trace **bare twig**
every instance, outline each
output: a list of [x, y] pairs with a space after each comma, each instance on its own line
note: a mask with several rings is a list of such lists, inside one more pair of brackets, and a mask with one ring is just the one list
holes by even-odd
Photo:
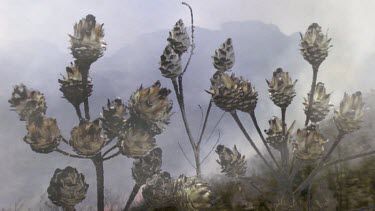
[[282, 120], [282, 127], [284, 139], [284, 142], [282, 143], [281, 154], [282, 166], [285, 172], [287, 172], [288, 169], [289, 157], [288, 139], [286, 131], [286, 108], [281, 108]]
[[115, 145], [113, 146], [105, 152], [104, 152], [102, 156], [103, 158], [109, 153], [117, 148], [117, 145]]
[[209, 141], [217, 127], [226, 113], [227, 112], [223, 112], [223, 113], [219, 119], [216, 123], [209, 136], [206, 141], [206, 143]]
[[116, 157], [121, 154], [119, 150], [118, 152], [117, 152], [112, 155], [105, 158], [103, 156], [103, 161], [105, 161], [113, 158]]
[[206, 113], [205, 118], [203, 125], [203, 127], [200, 133], [200, 134], [197, 145], [199, 146], [202, 140], [206, 127], [208, 119], [212, 105], [212, 100], [210, 100]]
[[187, 62], [181, 76], [180, 75], [179, 79], [181, 78], [182, 80], [182, 76], [186, 71], [188, 66], [189, 66], [191, 58], [194, 53], [195, 46], [194, 39], [194, 24], [193, 11], [190, 5], [184, 2], [182, 2], [182, 4], [187, 6], [189, 8], [191, 17], [191, 41], [192, 41], [190, 50], [190, 54]]
[[368, 152], [367, 152], [354, 155], [343, 158], [338, 159], [330, 162], [326, 162], [328, 163], [324, 164], [324, 167], [328, 167], [342, 162], [353, 160], [359, 158], [365, 157], [366, 156], [373, 155], [375, 154], [375, 150], [373, 150]]
[[79, 119], [80, 122], [82, 118], [82, 116], [81, 111], [79, 105], [73, 105], [76, 111], [76, 113]]
[[313, 101], [315, 90], [317, 79], [319, 67], [317, 66], [313, 66], [313, 79], [312, 83], [311, 88], [309, 99], [309, 105], [306, 117], [305, 126], [307, 126], [309, 122], [310, 118], [311, 112]]
[[141, 186], [142, 185], [136, 184], [135, 184], [131, 193], [127, 201], [125, 208], [122, 210], [125, 211], [129, 210], [130, 206], [134, 200], [136, 195], [138, 192]]
[[61, 135], [61, 140], [68, 145], [70, 145], [68, 141], [63, 137]]
[[219, 132], [217, 141], [215, 143], [209, 153], [204, 157], [200, 163], [202, 164], [209, 156], [215, 148], [218, 143], [220, 140], [220, 131], [217, 132]]
[[201, 113], [200, 123], [198, 132], [198, 136], [197, 136], [199, 139], [200, 131], [202, 130], [202, 126], [204, 118], [204, 112], [201, 105], [198, 105], [199, 108]]
[[66, 156], [74, 158], [86, 159], [90, 159], [93, 157], [87, 157], [73, 154], [66, 152], [58, 148], [56, 148], [55, 151], [60, 153]]
[[187, 156], [179, 142], [178, 143], [178, 144], [183, 154], [191, 166], [195, 169], [196, 169], [196, 168]]

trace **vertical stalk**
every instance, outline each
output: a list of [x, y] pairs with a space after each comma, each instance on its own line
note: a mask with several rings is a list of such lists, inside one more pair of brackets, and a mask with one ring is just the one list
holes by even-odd
[[74, 105], [74, 107], [76, 111], [76, 113], [79, 119], [79, 122], [82, 118], [81, 111], [79, 105]]
[[97, 183], [97, 210], [100, 211], [104, 211], [104, 175], [103, 160], [100, 152], [98, 155], [93, 158], [92, 159], [93, 162], [95, 166], [96, 171]]
[[313, 102], [313, 101], [315, 90], [317, 79], [318, 74], [319, 66], [313, 66], [313, 79], [312, 83], [311, 88], [309, 99], [309, 105], [306, 117], [305, 126], [307, 126], [309, 122], [310, 118], [310, 114]]
[[90, 120], [89, 104], [88, 99], [89, 97], [87, 95], [87, 89], [88, 77], [89, 73], [90, 65], [85, 63], [79, 63], [79, 69], [82, 75], [82, 81], [84, 88], [84, 96], [86, 96], [88, 97], [84, 99], [84, 106], [85, 118], [86, 120]]
[[282, 118], [282, 126], [284, 141], [282, 144], [281, 154], [282, 166], [283, 169], [286, 173], [288, 170], [289, 156], [288, 139], [286, 132], [286, 122], [285, 118], [286, 112], [286, 108], [281, 108]]
[[141, 186], [142, 185], [136, 184], [135, 184], [131, 193], [126, 204], [125, 209], [124, 207], [123, 211], [129, 211], [127, 210], [131, 207], [130, 206], [134, 200], [134, 199], [136, 196], [136, 195], [138, 192]]

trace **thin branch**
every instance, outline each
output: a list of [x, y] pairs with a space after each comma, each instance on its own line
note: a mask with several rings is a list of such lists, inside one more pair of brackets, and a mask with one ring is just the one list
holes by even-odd
[[203, 125], [203, 127], [200, 133], [200, 135], [197, 145], [199, 146], [202, 140], [206, 127], [208, 119], [212, 105], [212, 100], [210, 100], [206, 113], [205, 118]]
[[217, 132], [219, 132], [217, 141], [215, 143], [209, 153], [204, 157], [200, 163], [201, 164], [206, 160], [213, 151], [218, 143], [220, 139], [220, 134], [221, 136], [220, 131]]
[[103, 161], [105, 161], [113, 158], [116, 157], [121, 154], [119, 150], [118, 152], [117, 152], [112, 155], [105, 158], [103, 156]]
[[196, 169], [196, 168], [187, 156], [179, 142], [178, 143], [178, 144], [183, 154], [191, 166], [195, 169]]
[[79, 119], [80, 122], [82, 118], [81, 109], [80, 111], [80, 106], [78, 105], [73, 105], [76, 111], [76, 113]]
[[184, 2], [182, 2], [182, 4], [187, 6], [189, 8], [191, 17], [191, 41], [192, 41], [190, 50], [190, 54], [187, 62], [181, 76], [180, 75], [179, 79], [181, 78], [182, 80], [182, 76], [186, 71], [188, 66], [189, 66], [191, 58], [194, 53], [195, 46], [194, 39], [194, 24], [193, 11], [190, 5]]
[[71, 154], [62, 150], [58, 148], [56, 148], [55, 151], [60, 153], [66, 156], [74, 158], [86, 159], [90, 159], [93, 157], [88, 157], [72, 154]]
[[130, 194], [125, 207], [123, 210], [123, 211], [127, 211], [129, 210], [130, 206], [134, 200], [141, 186], [142, 185], [136, 184], [135, 184], [131, 193], [132, 194]]
[[61, 135], [61, 140], [68, 145], [70, 145], [68, 141], [63, 137]]
[[251, 178], [247, 177], [237, 177], [237, 178], [248, 181], [252, 187], [258, 191], [259, 193], [263, 194], [263, 192], [259, 189], [261, 188], [258, 188], [255, 184], [255, 183]]
[[106, 142], [104, 146], [108, 146], [115, 138], [112, 138]]
[[199, 108], [201, 113], [200, 123], [198, 133], [198, 139], [199, 137], [201, 129], [202, 131], [202, 126], [204, 118], [204, 112], [201, 106], [202, 105], [198, 105]]
[[105, 152], [104, 152], [102, 156], [104, 159], [105, 155], [106, 155], [117, 148], [117, 145], [115, 145], [113, 146]]
[[287, 172], [288, 168], [289, 158], [288, 138], [288, 134], [286, 132], [286, 108], [281, 108], [282, 120], [282, 129], [283, 133], [284, 141], [282, 144], [281, 153], [282, 166], [285, 172]]
[[305, 126], [307, 126], [309, 122], [310, 118], [311, 112], [313, 101], [315, 90], [317, 79], [319, 67], [317, 66], [313, 66], [313, 79], [311, 87], [311, 90], [309, 94], [309, 105], [306, 117]]
[[206, 141], [206, 143], [209, 141], [217, 127], [226, 113], [227, 112], [223, 112], [223, 113], [215, 125], [208, 138]]
[[329, 162], [325, 163], [323, 167], [327, 167], [343, 162], [352, 160], [375, 154], [375, 150], [374, 150], [367, 152], [354, 155], [339, 159]]

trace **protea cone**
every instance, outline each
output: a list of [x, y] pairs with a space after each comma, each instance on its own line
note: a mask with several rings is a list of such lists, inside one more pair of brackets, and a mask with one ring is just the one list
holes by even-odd
[[109, 139], [112, 139], [116, 137], [123, 127], [125, 123], [126, 107], [122, 102], [121, 98], [117, 98], [111, 102], [108, 98], [107, 104], [107, 108], [102, 108], [103, 112], [101, 114], [101, 118], [100, 118], [104, 132]]
[[344, 134], [351, 133], [355, 131], [360, 129], [364, 114], [363, 109], [364, 102], [363, 104], [362, 100], [362, 96], [361, 92], [356, 92], [350, 96], [346, 93], [345, 92], [344, 97], [340, 104], [340, 106], [339, 110], [335, 110], [334, 115], [334, 121], [336, 125], [340, 132]]
[[171, 110], [172, 108], [172, 102], [167, 98], [171, 91], [166, 88], [161, 88], [161, 84], [158, 80], [156, 83], [149, 87], [144, 89], [142, 86], [134, 93], [133, 93], [128, 102], [128, 108], [130, 112], [131, 116], [144, 123], [143, 125], [146, 125], [148, 129], [152, 130], [152, 132], [156, 134], [160, 134], [164, 130], [165, 126], [169, 124], [170, 117], [172, 114]]
[[319, 131], [318, 127], [313, 125], [301, 130], [299, 128], [297, 131], [297, 136], [295, 141], [293, 144], [293, 152], [296, 158], [302, 161], [307, 162], [314, 162], [320, 158], [323, 155], [324, 151], [324, 145], [328, 142]]
[[332, 38], [328, 38], [328, 35], [322, 33], [321, 28], [317, 23], [312, 23], [308, 28], [304, 36], [300, 33], [301, 37], [300, 49], [301, 53], [306, 61], [308, 61], [311, 65], [315, 67], [319, 67], [320, 65], [325, 59], [328, 55], [328, 51], [330, 47], [332, 47], [333, 46], [329, 44]]
[[132, 158], [139, 158], [146, 155], [149, 151], [155, 147], [155, 140], [150, 132], [142, 128], [130, 127], [128, 127], [121, 131], [118, 137], [118, 146], [122, 154]]
[[173, 180], [168, 172], [162, 172], [158, 174], [156, 174], [151, 178], [147, 180], [145, 185], [142, 191], [142, 194], [145, 202], [148, 206], [153, 208], [164, 207], [170, 206], [175, 204], [174, 198], [173, 185]]
[[89, 185], [85, 183], [85, 178], [83, 174], [78, 172], [75, 168], [69, 166], [64, 169], [56, 169], [52, 178], [51, 179], [50, 184], [47, 190], [48, 196], [49, 198], [55, 205], [64, 207], [65, 208], [74, 208], [74, 206], [82, 201], [86, 198], [86, 195]]
[[[267, 133], [266, 142], [269, 144], [275, 149], [277, 150], [281, 150], [282, 145], [286, 140], [285, 136], [283, 135], [282, 120], [279, 118], [275, 116], [273, 117], [267, 122], [269, 122], [270, 128], [267, 130], [265, 130], [266, 135]], [[291, 137], [290, 134], [293, 129], [295, 122], [293, 122], [289, 129], [286, 131], [286, 135], [288, 138], [289, 141]], [[287, 125], [285, 125], [285, 128], [287, 128]]]
[[21, 121], [34, 121], [45, 115], [45, 114], [47, 107], [44, 96], [40, 91], [28, 89], [25, 85], [22, 84], [14, 86], [14, 87], [12, 95], [11, 99], [8, 101], [15, 112], [18, 114]]
[[141, 185], [145, 184], [147, 179], [151, 178], [154, 175], [160, 173], [161, 169], [162, 161], [162, 152], [161, 148], [156, 148], [152, 150], [151, 149], [150, 153], [145, 156], [135, 160], [133, 163], [132, 172], [132, 176], [134, 180], [135, 180], [137, 184]]
[[160, 66], [159, 68], [163, 76], [167, 78], [174, 79], [182, 74], [181, 60], [179, 56], [173, 49], [171, 45], [167, 45], [163, 52], [163, 53], [160, 58], [160, 63], [159, 61]]
[[233, 150], [231, 150], [223, 145], [218, 145], [216, 151], [215, 151], [219, 156], [219, 160], [217, 160], [217, 164], [221, 165], [221, 172], [226, 174], [226, 176], [233, 177], [237, 177], [244, 176], [246, 173], [246, 163], [245, 156], [240, 154], [235, 145], [234, 146]]
[[70, 37], [71, 49], [73, 57], [82, 62], [86, 64], [90, 64], [94, 62], [103, 55], [103, 53], [106, 49], [106, 44], [104, 40], [104, 33], [103, 24], [96, 23], [95, 16], [89, 14], [84, 18], [74, 25], [74, 35], [69, 35]]
[[[310, 112], [310, 116], [309, 118], [312, 122], [316, 123], [322, 121], [326, 116], [329, 112], [329, 108], [334, 105], [330, 105], [330, 94], [326, 94], [326, 90], [323, 83], [319, 82], [316, 86], [313, 98], [313, 101]], [[310, 93], [308, 93], [308, 97], [304, 99], [304, 103], [302, 104], [306, 107], [304, 107], [305, 114], [308, 115], [309, 101], [310, 97]]]
[[26, 136], [24, 137], [24, 141], [30, 145], [33, 151], [40, 153], [49, 153], [55, 150], [56, 148], [59, 144], [61, 140], [61, 135], [55, 119], [49, 118], [46, 119], [42, 118], [37, 121], [29, 122], [26, 127], [28, 132]]
[[105, 138], [101, 135], [101, 129], [99, 125], [99, 119], [97, 119], [92, 122], [91, 122], [87, 120], [82, 120], [79, 125], [79, 126], [74, 127], [71, 132], [71, 138], [69, 143], [73, 147], [74, 151], [81, 155], [87, 156], [91, 156], [96, 154], [100, 152], [100, 151], [104, 146], [105, 142]]
[[187, 177], [181, 174], [178, 179], [175, 181], [174, 186], [175, 201], [179, 210], [196, 210], [196, 211], [205, 209], [212, 208], [215, 199], [211, 190], [208, 184], [200, 181], [193, 177]]
[[258, 94], [248, 81], [247, 81], [241, 77], [239, 78], [232, 74], [230, 77], [228, 74], [221, 72], [216, 72], [211, 79], [211, 87], [208, 93], [212, 95], [212, 98], [215, 104], [220, 108], [225, 111], [232, 111], [238, 109], [242, 111], [247, 112], [254, 110], [256, 106]]
[[183, 21], [180, 19], [181, 20], [177, 21], [174, 27], [170, 33], [169, 31], [169, 35], [168, 39], [167, 39], [174, 51], [175, 52], [179, 55], [187, 51], [190, 45], [190, 39], [185, 26], [184, 25]]
[[91, 82], [91, 79], [88, 78], [86, 85], [84, 85], [82, 75], [80, 71], [76, 60], [73, 65], [73, 63], [72, 62], [70, 67], [66, 67], [67, 77], [63, 77], [63, 80], [59, 79], [58, 81], [60, 84], [60, 90], [68, 101], [75, 106], [79, 106], [86, 99], [92, 94], [92, 88], [93, 86]]
[[295, 89], [295, 85], [297, 81], [297, 80], [293, 82], [288, 73], [283, 71], [282, 68], [277, 68], [277, 70], [273, 73], [273, 77], [270, 81], [266, 80], [269, 87], [269, 94], [271, 99], [274, 103], [276, 105], [280, 107], [281, 108], [285, 108], [289, 106], [296, 94]]
[[214, 66], [218, 71], [222, 71], [222, 72], [230, 70], [233, 66], [235, 62], [235, 55], [231, 37], [230, 39], [229, 37], [220, 47], [221, 48], [216, 49], [215, 52], [214, 56], [212, 56], [212, 62]]

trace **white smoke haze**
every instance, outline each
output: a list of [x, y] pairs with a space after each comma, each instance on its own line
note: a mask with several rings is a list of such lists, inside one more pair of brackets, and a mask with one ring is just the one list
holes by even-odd
[[[0, 71], [3, 80], [0, 84], [0, 187], [0, 208], [10, 206], [20, 199], [31, 200], [37, 204], [41, 194], [45, 193], [54, 170], [70, 165], [77, 167], [80, 172], [84, 173], [90, 186], [87, 200], [95, 205], [95, 174], [93, 164], [89, 161], [69, 159], [55, 153], [44, 155], [33, 152], [22, 140], [26, 132], [24, 123], [18, 121], [15, 113], [10, 111], [8, 100], [12, 90], [12, 86], [21, 82], [45, 93], [48, 105], [47, 115], [56, 118], [65, 137], [69, 137], [70, 130], [77, 122], [73, 107], [62, 98], [57, 80], [72, 60], [68, 48], [68, 34], [73, 33], [73, 24], [90, 13], [96, 16], [98, 22], [105, 23], [105, 40], [109, 44], [104, 56], [92, 65], [91, 75], [94, 85], [94, 93], [90, 99], [92, 116], [98, 116], [107, 99], [119, 96], [126, 102], [130, 95], [141, 84], [148, 86], [160, 79], [164, 86], [172, 87], [169, 80], [163, 79], [158, 69], [160, 55], [165, 46], [168, 33], [178, 19], [182, 18], [188, 27], [190, 18], [188, 9], [177, 0], [115, 0], [111, 1], [85, 0], [46, 1], [42, 0], [0, 0]], [[254, 0], [192, 0], [187, 2], [193, 7], [196, 30], [196, 54], [185, 77], [185, 94], [188, 113], [196, 137], [200, 120], [199, 104], [205, 109], [210, 98], [204, 91], [210, 87], [209, 78], [213, 72], [210, 56], [228, 36], [233, 38], [236, 55], [235, 73], [249, 79], [259, 93], [259, 102], [256, 110], [261, 129], [268, 129], [268, 120], [274, 115], [280, 116], [280, 109], [274, 106], [268, 96], [265, 78], [270, 78], [278, 66], [291, 73], [292, 79], [297, 79], [297, 95], [288, 111], [288, 124], [297, 119], [297, 126], [302, 126], [305, 121], [301, 103], [311, 85], [312, 69], [299, 53], [299, 32], [303, 33], [312, 22], [318, 22], [331, 38], [333, 46], [327, 59], [321, 66], [318, 80], [325, 83], [328, 92], [333, 92], [331, 101], [337, 107], [345, 91], [350, 93], [360, 90], [367, 92], [374, 87], [375, 30], [373, 26], [375, 2], [370, 0], [357, 1], [343, 0], [289, 1], [266, 0], [262, 1]], [[170, 171], [175, 178], [179, 174], [194, 175], [194, 170], [181, 154], [177, 141], [181, 143], [189, 157], [193, 159], [176, 101], [173, 118], [165, 133], [157, 137], [157, 143], [163, 150], [163, 170]], [[217, 139], [220, 129], [220, 143], [232, 148], [236, 144], [241, 153], [250, 158], [255, 153], [230, 116], [226, 114], [210, 141], [203, 146], [201, 158], [208, 153]], [[124, 157], [118, 157], [105, 164], [105, 187], [116, 193], [129, 193], [133, 185], [130, 170], [133, 161]], [[204, 175], [220, 173], [220, 166], [216, 164], [217, 155], [213, 152], [202, 166]], [[240, 116], [259, 148], [263, 148], [248, 115]], [[223, 112], [214, 106], [207, 131], [210, 131]]]

